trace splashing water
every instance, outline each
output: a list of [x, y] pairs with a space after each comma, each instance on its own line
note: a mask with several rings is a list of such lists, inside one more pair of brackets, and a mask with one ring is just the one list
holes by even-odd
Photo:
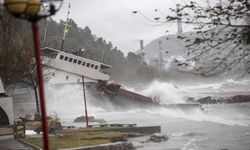
[[165, 82], [155, 81], [154, 81], [143, 90], [140, 92], [138, 92], [146, 96], [150, 97], [154, 100], [159, 102], [161, 104], [181, 103], [185, 103], [184, 99], [183, 101], [183, 96], [179, 94], [182, 90], [178, 88], [178, 87], [173, 84]]
[[[194, 109], [188, 112], [177, 108], [173, 109], [163, 107], [157, 108], [140, 108], [131, 110], [123, 111], [115, 109], [115, 106], [110, 102], [97, 99], [88, 94], [87, 90], [87, 99], [88, 111], [91, 116], [95, 116], [100, 117], [108, 121], [115, 122], [134, 122], [140, 122], [145, 123], [145, 114], [149, 118], [155, 118], [156, 120], [160, 120], [165, 117], [182, 118], [198, 121], [206, 121], [220, 123], [220, 124], [248, 126], [250, 123], [250, 104], [239, 105], [237, 104], [230, 104], [224, 105], [220, 104], [216, 105], [207, 105], [204, 107], [205, 111], [198, 109]], [[73, 118], [78, 117], [84, 115], [84, 107], [82, 89], [82, 85], [71, 85], [59, 86], [47, 85], [46, 87], [47, 109], [49, 113], [53, 112], [57, 113], [59, 117], [67, 118]], [[194, 86], [178, 87], [170, 83], [155, 81], [153, 83], [145, 87], [140, 93], [146, 96], [155, 97], [159, 100], [161, 104], [180, 103], [185, 103], [184, 97], [188, 92], [192, 93]], [[199, 89], [202, 85], [199, 85]]]
[[[72, 85], [56, 86], [49, 84], [47, 85], [46, 86], [46, 91], [47, 107], [47, 111], [50, 113], [56, 112], [59, 116], [70, 117], [77, 117], [83, 115], [84, 115], [84, 110], [85, 112], [84, 105], [83, 92], [82, 85]], [[89, 113], [92, 114], [95, 112], [101, 112], [106, 111], [106, 110], [99, 106], [93, 105], [92, 103], [96, 101], [95, 99], [87, 94], [87, 105], [89, 109]], [[112, 107], [111, 103], [109, 107]], [[108, 105], [110, 104], [105, 104]]]

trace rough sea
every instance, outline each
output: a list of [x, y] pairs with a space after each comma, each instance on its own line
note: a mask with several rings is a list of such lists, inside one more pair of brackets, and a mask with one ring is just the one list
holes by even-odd
[[[181, 109], [175, 108], [156, 107], [148, 108], [144, 107], [131, 109], [130, 106], [123, 106], [128, 109], [122, 110], [117, 109], [111, 103], [105, 102], [105, 108], [103, 103], [96, 103], [97, 100], [88, 95], [87, 100], [88, 112], [89, 116], [93, 116], [98, 119], [103, 119], [110, 123], [134, 123], [138, 126], [149, 126], [156, 125], [161, 126], [161, 134], [166, 134], [170, 139], [162, 143], [144, 142], [150, 137], [144, 137], [128, 139], [140, 150], [250, 150], [250, 103], [220, 104], [210, 104], [202, 105], [202, 109], [196, 108], [186, 111]], [[161, 104], [186, 103], [187, 96], [196, 98], [205, 96], [210, 94], [221, 95], [231, 93], [250, 93], [250, 80], [237, 81], [231, 80], [226, 80], [218, 83], [183, 85], [175, 85], [171, 83], [156, 81], [150, 84], [137, 87], [127, 87], [127, 89], [158, 99]], [[82, 87], [78, 85], [67, 86], [55, 89], [51, 86], [48, 85], [46, 89], [47, 97], [47, 108], [48, 114], [52, 114], [56, 113], [62, 121], [64, 125], [84, 126], [84, 123], [73, 123], [73, 120], [77, 117], [84, 115], [84, 106], [82, 92]]]

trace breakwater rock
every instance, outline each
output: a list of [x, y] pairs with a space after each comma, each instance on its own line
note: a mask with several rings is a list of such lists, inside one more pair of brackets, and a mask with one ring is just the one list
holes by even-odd
[[[108, 122], [103, 119], [97, 119], [92, 116], [88, 116], [88, 121], [90, 122], [94, 122], [103, 123], [101, 124], [106, 123]], [[86, 117], [84, 116], [79, 116], [81, 117], [76, 117], [78, 118], [74, 119], [74, 122], [85, 122], [86, 121]]]
[[201, 104], [213, 104], [228, 103], [243, 103], [250, 102], [250, 95], [234, 95], [236, 96], [231, 96], [219, 97], [215, 97], [209, 96], [201, 98], [197, 100], [194, 101], [197, 102]]
[[157, 143], [167, 141], [168, 139], [169, 138], [165, 135], [159, 134], [155, 134], [151, 135], [147, 142], [153, 142]]

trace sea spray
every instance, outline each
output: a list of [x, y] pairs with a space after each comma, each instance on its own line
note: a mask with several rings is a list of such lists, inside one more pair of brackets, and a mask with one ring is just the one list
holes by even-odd
[[[46, 87], [47, 112], [56, 112], [59, 116], [68, 117], [75, 117], [84, 115], [85, 108], [84, 107], [83, 90], [82, 85], [78, 84], [57, 85], [47, 84]], [[89, 114], [92, 115], [96, 112], [100, 112], [107, 111], [101, 107], [102, 105], [101, 101], [96, 99], [90, 95], [88, 91], [86, 91], [87, 95], [87, 105]], [[105, 104], [107, 108], [107, 105], [112, 111], [112, 107], [113, 108], [111, 103], [106, 102]], [[97, 104], [99, 103], [100, 105]]]
[[182, 95], [179, 94], [182, 90], [178, 87], [173, 84], [165, 82], [157, 81], [153, 81], [153, 82], [144, 88], [145, 89], [139, 92], [140, 93], [146, 96], [150, 97], [155, 101], [160, 103], [161, 104], [181, 103], [185, 103], [185, 102]]
[[[156, 110], [151, 109], [150, 112], [160, 115], [178, 118], [184, 118], [192, 120], [201, 121], [205, 121], [214, 122], [222, 124], [233, 125], [239, 125], [246, 126], [250, 125], [250, 117], [248, 117], [250, 114], [250, 110], [242, 107], [247, 105], [249, 106], [245, 108], [250, 108], [250, 104], [249, 103], [245, 104], [240, 105], [235, 104], [228, 104], [224, 106], [220, 104], [216, 105], [205, 105], [202, 110], [198, 108], [190, 111], [184, 111], [181, 109], [176, 108], [174, 109], [167, 108], [155, 109]], [[246, 82], [249, 82], [249, 80], [243, 81], [235, 81], [231, 79], [227, 80], [220, 82], [216, 83], [204, 84], [191, 85], [181, 86], [177, 86], [171, 83], [156, 81], [153, 82], [147, 86], [145, 86], [143, 91], [140, 91], [140, 93], [150, 97], [159, 100], [160, 104], [183, 103], [188, 103], [184, 100], [188, 97], [198, 98], [204, 91], [208, 92], [215, 91], [219, 91], [224, 90], [219, 87], [224, 87], [232, 90], [233, 84], [241, 85], [233, 88], [234, 90], [241, 89], [241, 86], [246, 86]]]
[[205, 93], [213, 93], [228, 92], [233, 91], [231, 92], [241, 91], [245, 91], [249, 89], [250, 87], [250, 80], [238, 80], [236, 81], [232, 79], [228, 79], [220, 82], [216, 82], [204, 83], [196, 83], [192, 85], [181, 86], [181, 88], [187, 90], [190, 96], [198, 96]]
[[[206, 121], [230, 125], [242, 125], [246, 126], [250, 124], [249, 111], [248, 107], [244, 107], [247, 105], [242, 105], [232, 104], [224, 106], [220, 104], [214, 105], [205, 105], [204, 110], [199, 109], [199, 108], [188, 111], [183, 111], [182, 109], [174, 108], [159, 107], [155, 108], [147, 108], [143, 107], [131, 109], [127, 106], [123, 107], [128, 109], [122, 110], [116, 109], [110, 101], [102, 99], [97, 99], [91, 95], [90, 96], [90, 91], [87, 90], [87, 103], [89, 115], [104, 119], [109, 122], [118, 123], [124, 123], [128, 122], [133, 123], [149, 124], [153, 122], [155, 123], [160, 121], [167, 117], [178, 118], [184, 118], [192, 120], [201, 121]], [[46, 85], [46, 91], [47, 109], [48, 113], [56, 112], [60, 118], [75, 118], [84, 115], [84, 107], [82, 89], [82, 85], [78, 84], [73, 85], [69, 84], [60, 86], [52, 85]], [[184, 103], [185, 101], [183, 98], [187, 91], [195, 88], [183, 87], [177, 87], [172, 84], [156, 81], [148, 86], [144, 87], [144, 91], [140, 91], [141, 95], [143, 93], [147, 96], [154, 96], [154, 95], [158, 96], [162, 104], [177, 103]], [[151, 121], [153, 117], [154, 121]]]

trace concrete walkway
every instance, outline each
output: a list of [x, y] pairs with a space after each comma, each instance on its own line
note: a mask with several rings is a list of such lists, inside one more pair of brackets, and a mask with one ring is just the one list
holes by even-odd
[[31, 147], [28, 147], [28, 146], [21, 143], [17, 140], [13, 139], [3, 139], [5, 140], [0, 140], [0, 150], [35, 150]]

